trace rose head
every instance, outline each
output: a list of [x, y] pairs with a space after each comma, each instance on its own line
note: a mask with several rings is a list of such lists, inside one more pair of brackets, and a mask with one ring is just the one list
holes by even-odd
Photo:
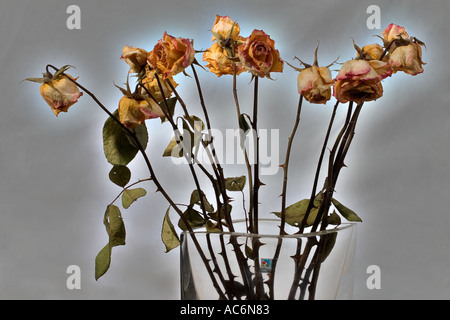
[[391, 75], [392, 73], [391, 67], [386, 63], [378, 60], [370, 60], [354, 59], [344, 63], [337, 76], [333, 94], [339, 102], [344, 103], [349, 101], [353, 101], [359, 104], [364, 101], [370, 101], [375, 100], [382, 96], [383, 92], [381, 80]]
[[150, 100], [144, 99], [135, 99], [130, 97], [124, 96], [119, 102], [118, 110], [119, 118], [120, 122], [128, 128], [135, 128], [139, 125], [143, 123], [147, 119], [152, 119], [164, 116], [164, 114], [158, 105], [154, 102]]
[[146, 65], [147, 61], [148, 52], [144, 49], [136, 48], [132, 46], [125, 46], [122, 51], [123, 52], [120, 58], [121, 59], [125, 61], [130, 67], [130, 73], [139, 73], [142, 68], [142, 67]]
[[243, 66], [239, 63], [235, 63], [230, 60], [228, 56], [227, 50], [221, 47], [216, 41], [208, 50], [204, 52], [203, 57], [203, 61], [208, 63], [206, 66], [208, 69], [219, 77], [223, 75], [228, 74], [233, 75], [234, 71], [234, 65], [236, 65], [236, 73], [237, 75], [241, 73], [245, 70]]
[[386, 27], [384, 31], [382, 32], [383, 38], [385, 43], [389, 43], [394, 40], [402, 38], [406, 39], [410, 37], [409, 36], [404, 27], [401, 27], [392, 23], [390, 25]]
[[70, 107], [77, 102], [79, 97], [83, 95], [79, 90], [76, 84], [69, 79], [77, 80], [67, 74], [63, 76], [62, 74], [48, 82], [43, 83], [40, 88], [41, 95], [51, 108], [56, 116], [61, 112], [67, 112]]
[[158, 41], [153, 50], [148, 54], [148, 62], [151, 67], [160, 71], [164, 79], [166, 79], [181, 72], [193, 62], [195, 57], [195, 51], [191, 40], [183, 38], [176, 38], [169, 35], [165, 32], [162, 39]]
[[382, 46], [376, 43], [369, 45], [367, 45], [361, 48], [360, 52], [358, 52], [358, 57], [364, 57], [364, 59], [369, 60], [379, 60], [383, 54], [384, 50]]
[[421, 47], [419, 43], [413, 42], [407, 45], [397, 47], [389, 56], [388, 62], [392, 67], [394, 73], [398, 71], [403, 71], [408, 74], [412, 75], [416, 75], [423, 72], [422, 65], [426, 64], [422, 60], [422, 52]]
[[225, 42], [228, 40], [237, 40], [240, 32], [240, 28], [238, 24], [231, 19], [230, 17], [226, 16], [222, 16], [216, 15], [216, 17], [212, 30], [211, 30], [213, 34], [212, 41], [218, 41], [221, 46], [221, 42]]
[[303, 95], [305, 99], [311, 103], [321, 104], [325, 104], [331, 97], [331, 87], [335, 81], [332, 78], [329, 68], [325, 67], [320, 67], [313, 65], [302, 70], [299, 74], [297, 80], [298, 88], [298, 92]]
[[263, 30], [254, 30], [250, 36], [246, 40], [238, 49], [238, 56], [243, 66], [252, 74], [259, 77], [266, 77], [270, 78], [270, 72], [283, 72], [283, 61], [280, 57], [279, 51], [274, 48], [275, 43]]

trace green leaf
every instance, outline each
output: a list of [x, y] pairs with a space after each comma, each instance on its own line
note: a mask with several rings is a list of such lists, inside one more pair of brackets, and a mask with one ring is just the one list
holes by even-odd
[[251, 127], [248, 123], [245, 117], [246, 115], [247, 117], [249, 116], [243, 113], [244, 114], [240, 114], [239, 117], [238, 122], [239, 120], [239, 127], [245, 134]]
[[[190, 206], [189, 206], [185, 212], [184, 211], [183, 215], [193, 230], [194, 229], [201, 227], [205, 226], [205, 221], [198, 211], [197, 211]], [[186, 225], [181, 217], [178, 223], [178, 227], [184, 231], [188, 230], [187, 226]]]
[[328, 223], [332, 225], [340, 225], [341, 223], [341, 219], [339, 215], [337, 214], [335, 210], [333, 210], [333, 212], [329, 215], [328, 219]]
[[[285, 222], [290, 225], [299, 227], [301, 225], [302, 221], [305, 217], [308, 206], [310, 199], [304, 199], [289, 206], [285, 209]], [[316, 218], [318, 211], [318, 207], [313, 207], [310, 212], [307, 219], [306, 226], [311, 226], [314, 222]], [[281, 212], [273, 212], [277, 217], [281, 218]]]
[[206, 224], [206, 228], [207, 232], [214, 233], [218, 233], [222, 231], [222, 230], [219, 228], [218, 223], [216, 223], [211, 220], [207, 220]]
[[340, 202], [333, 198], [331, 200], [333, 204], [342, 216], [347, 220], [351, 222], [362, 222], [361, 218], [353, 211], [340, 203]]
[[[103, 126], [103, 145], [105, 157], [110, 164], [115, 165], [126, 165], [135, 157], [139, 150], [130, 137], [117, 122], [110, 117], [108, 117]], [[142, 124], [134, 129], [137, 137], [140, 143], [145, 150], [148, 142], [148, 133], [145, 124]], [[112, 114], [118, 119], [118, 111], [117, 110]]]
[[103, 247], [97, 255], [95, 259], [95, 279], [96, 281], [102, 276], [106, 273], [110, 266], [111, 258], [111, 247], [109, 243], [104, 247]]
[[326, 241], [324, 249], [320, 257], [320, 261], [323, 262], [324, 262], [331, 252], [335, 245], [337, 236], [337, 232], [333, 232], [333, 233], [328, 234], [321, 237], [321, 241]]
[[205, 195], [202, 190], [201, 192], [200, 190], [200, 195], [198, 190], [194, 190], [191, 195], [190, 200], [190, 205], [194, 205], [195, 204], [201, 207], [202, 207], [201, 196], [203, 200], [203, 204], [205, 207], [205, 211], [210, 212], [208, 213], [214, 212], [214, 207], [210, 204]]
[[112, 182], [121, 187], [125, 187], [128, 182], [130, 181], [131, 176], [131, 172], [127, 166], [121, 165], [114, 165], [110, 172], [109, 173], [109, 178]]
[[122, 195], [122, 204], [125, 209], [129, 208], [130, 205], [139, 198], [145, 196], [146, 194], [146, 190], [142, 188], [137, 188], [133, 189], [125, 189]]
[[[176, 103], [177, 102], [177, 98], [175, 97], [167, 99], [166, 98], [165, 102], [163, 101], [159, 103], [160, 108], [162, 109], [165, 114], [169, 114], [172, 118], [173, 117]], [[166, 118], [165, 116], [161, 117], [161, 123], [162, 123], [168, 120]]]
[[163, 157], [171, 156], [176, 158], [180, 158], [183, 157], [183, 151], [181, 145], [176, 141], [175, 137], [173, 137], [166, 148], [163, 153]]
[[162, 240], [166, 248], [166, 252], [168, 252], [173, 249], [179, 246], [180, 245], [180, 241], [178, 236], [172, 223], [169, 216], [169, 212], [170, 206], [167, 210], [163, 220], [161, 235]]
[[106, 210], [104, 218], [104, 224], [109, 237], [109, 243], [111, 247], [121, 245], [125, 245], [126, 232], [121, 213], [118, 207], [114, 205], [109, 205]]
[[246, 182], [246, 176], [241, 176], [239, 177], [226, 178], [225, 181], [225, 188], [229, 191], [241, 191], [244, 189]]

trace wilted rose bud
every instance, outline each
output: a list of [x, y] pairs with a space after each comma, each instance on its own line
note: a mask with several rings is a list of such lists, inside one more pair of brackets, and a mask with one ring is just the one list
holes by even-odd
[[190, 65], [191, 65], [195, 57], [195, 51], [191, 40], [183, 38], [176, 38], [164, 32], [163, 39], [159, 40], [152, 51], [148, 54], [148, 62], [151, 67], [160, 71], [164, 79], [177, 74], [182, 71]]
[[150, 100], [142, 99], [136, 99], [129, 97], [125, 96], [120, 99], [118, 108], [119, 118], [120, 122], [129, 128], [135, 128], [139, 125], [143, 123], [147, 119], [152, 119], [164, 116], [163, 112], [160, 108], [158, 104]]
[[379, 60], [384, 52], [384, 48], [379, 44], [375, 43], [374, 44], [363, 46], [358, 53], [358, 57], [364, 56], [364, 59], [369, 60]]
[[416, 75], [424, 71], [422, 67], [425, 64], [422, 60], [422, 52], [420, 44], [412, 41], [409, 45], [399, 46], [389, 54], [388, 62], [392, 67], [394, 74], [398, 71], [402, 71], [408, 74], [412, 75]]
[[234, 65], [236, 65], [236, 73], [237, 75], [243, 72], [245, 69], [240, 63], [236, 63], [231, 61], [228, 56], [227, 50], [226, 50], [217, 43], [215, 42], [208, 50], [204, 52], [203, 57], [203, 61], [208, 62], [207, 68], [219, 77], [226, 74], [233, 75], [234, 73]]
[[[83, 95], [79, 90], [76, 84], [69, 79], [77, 80], [67, 74], [60, 74], [55, 78], [50, 81], [43, 82], [40, 88], [40, 92], [45, 101], [47, 102], [56, 116], [61, 112], [67, 112], [70, 107], [77, 102], [79, 97]], [[70, 76], [70, 79], [66, 78]]]
[[383, 90], [381, 83], [381, 80], [391, 75], [392, 73], [391, 67], [386, 63], [378, 60], [371, 60], [355, 59], [345, 62], [342, 66], [337, 76], [333, 94], [339, 102], [344, 103], [351, 101], [358, 103], [375, 100], [382, 96]]
[[331, 87], [335, 81], [332, 78], [329, 68], [325, 67], [320, 67], [313, 65], [302, 70], [299, 74], [297, 80], [298, 88], [298, 92], [303, 95], [305, 99], [311, 103], [321, 104], [325, 104], [331, 97]]
[[211, 41], [219, 41], [219, 45], [221, 45], [220, 42], [229, 40], [229, 39], [233, 40], [237, 40], [240, 32], [240, 28], [238, 24], [232, 20], [229, 16], [221, 16], [217, 15], [212, 29], [213, 36]]
[[254, 30], [250, 36], [246, 40], [238, 49], [238, 56], [243, 66], [252, 74], [259, 77], [266, 77], [270, 78], [270, 72], [282, 72], [284, 62], [280, 57], [279, 51], [274, 48], [275, 41], [270, 38], [263, 30]]
[[136, 48], [132, 46], [125, 46], [123, 49], [120, 59], [124, 60], [130, 67], [130, 73], [139, 73], [142, 68], [142, 67], [146, 65], [147, 61], [148, 52], [144, 49]]
[[384, 31], [382, 33], [384, 40], [385, 43], [389, 43], [394, 40], [402, 38], [405, 39], [409, 38], [409, 36], [404, 27], [401, 27], [392, 23], [390, 25], [386, 27]]

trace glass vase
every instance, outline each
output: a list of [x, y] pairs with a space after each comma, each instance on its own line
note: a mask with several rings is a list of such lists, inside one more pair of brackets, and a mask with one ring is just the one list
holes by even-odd
[[181, 299], [186, 300], [212, 300], [216, 299], [235, 300], [289, 300], [352, 299], [353, 291], [353, 268], [356, 238], [356, 224], [343, 224], [324, 231], [300, 234], [279, 235], [279, 220], [264, 219], [259, 221], [259, 234], [246, 233], [246, 224], [244, 220], [234, 222], [235, 232], [208, 232], [204, 230], [195, 230], [191, 233], [186, 231], [181, 236], [180, 261]]

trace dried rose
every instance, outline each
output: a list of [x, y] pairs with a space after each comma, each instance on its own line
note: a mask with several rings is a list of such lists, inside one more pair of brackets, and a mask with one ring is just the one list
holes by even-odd
[[238, 49], [238, 55], [242, 64], [249, 72], [258, 77], [266, 77], [270, 78], [270, 72], [282, 72], [284, 62], [280, 57], [279, 51], [274, 48], [275, 43], [263, 30], [254, 30], [250, 36], [246, 40]]
[[331, 97], [331, 87], [335, 81], [332, 78], [331, 73], [328, 67], [320, 67], [313, 65], [302, 70], [299, 74], [297, 80], [298, 88], [298, 92], [303, 95], [305, 99], [311, 103], [321, 104], [325, 104]]
[[130, 73], [139, 73], [144, 66], [146, 65], [147, 61], [148, 52], [144, 49], [136, 48], [132, 46], [125, 46], [122, 51], [123, 52], [120, 58], [121, 59], [125, 61], [130, 67]]
[[152, 51], [148, 54], [148, 62], [151, 67], [160, 71], [164, 79], [166, 79], [181, 72], [193, 62], [195, 57], [195, 51], [191, 40], [183, 38], [176, 38], [164, 32], [163, 39], [159, 40]]
[[375, 43], [373, 44], [364, 46], [358, 52], [358, 56], [367, 60], [379, 60], [384, 52], [384, 48], [379, 44]]
[[229, 16], [222, 16], [216, 15], [216, 18], [212, 30], [211, 30], [213, 34], [212, 41], [218, 41], [220, 45], [222, 42], [226, 42], [228, 40], [237, 40], [240, 32], [240, 28], [238, 24], [232, 20]]
[[390, 25], [386, 27], [384, 31], [382, 32], [383, 38], [385, 43], [389, 43], [394, 40], [402, 38], [405, 39], [409, 38], [409, 36], [404, 27], [401, 27], [392, 23]]
[[152, 119], [164, 116], [164, 114], [157, 103], [150, 100], [144, 99], [135, 99], [127, 96], [123, 96], [119, 102], [118, 110], [119, 118], [120, 122], [129, 128], [135, 128], [139, 125], [143, 123], [147, 119]]
[[70, 107], [77, 102], [79, 97], [83, 95], [79, 90], [76, 84], [69, 79], [76, 80], [73, 77], [67, 74], [60, 74], [51, 80], [49, 79], [41, 85], [40, 90], [41, 95], [51, 108], [56, 116], [61, 112], [67, 112]]
[[381, 80], [391, 75], [392, 71], [390, 67], [387, 63], [377, 60], [372, 60], [354, 59], [344, 63], [337, 76], [333, 94], [339, 102], [344, 103], [349, 101], [353, 101], [359, 104], [364, 101], [370, 101], [375, 100], [382, 96], [383, 90], [381, 83]]
[[241, 73], [245, 70], [243, 66], [239, 63], [235, 63], [230, 60], [227, 51], [219, 45], [216, 41], [208, 50], [204, 52], [203, 57], [203, 61], [208, 63], [206, 66], [208, 69], [219, 77], [223, 75], [227, 74], [234, 75], [234, 65], [236, 65], [236, 73], [237, 75]]
[[422, 67], [425, 64], [422, 60], [422, 55], [421, 44], [412, 41], [409, 45], [399, 46], [389, 54], [388, 62], [392, 67], [394, 74], [398, 71], [402, 71], [408, 74], [412, 75], [416, 75], [424, 71]]

